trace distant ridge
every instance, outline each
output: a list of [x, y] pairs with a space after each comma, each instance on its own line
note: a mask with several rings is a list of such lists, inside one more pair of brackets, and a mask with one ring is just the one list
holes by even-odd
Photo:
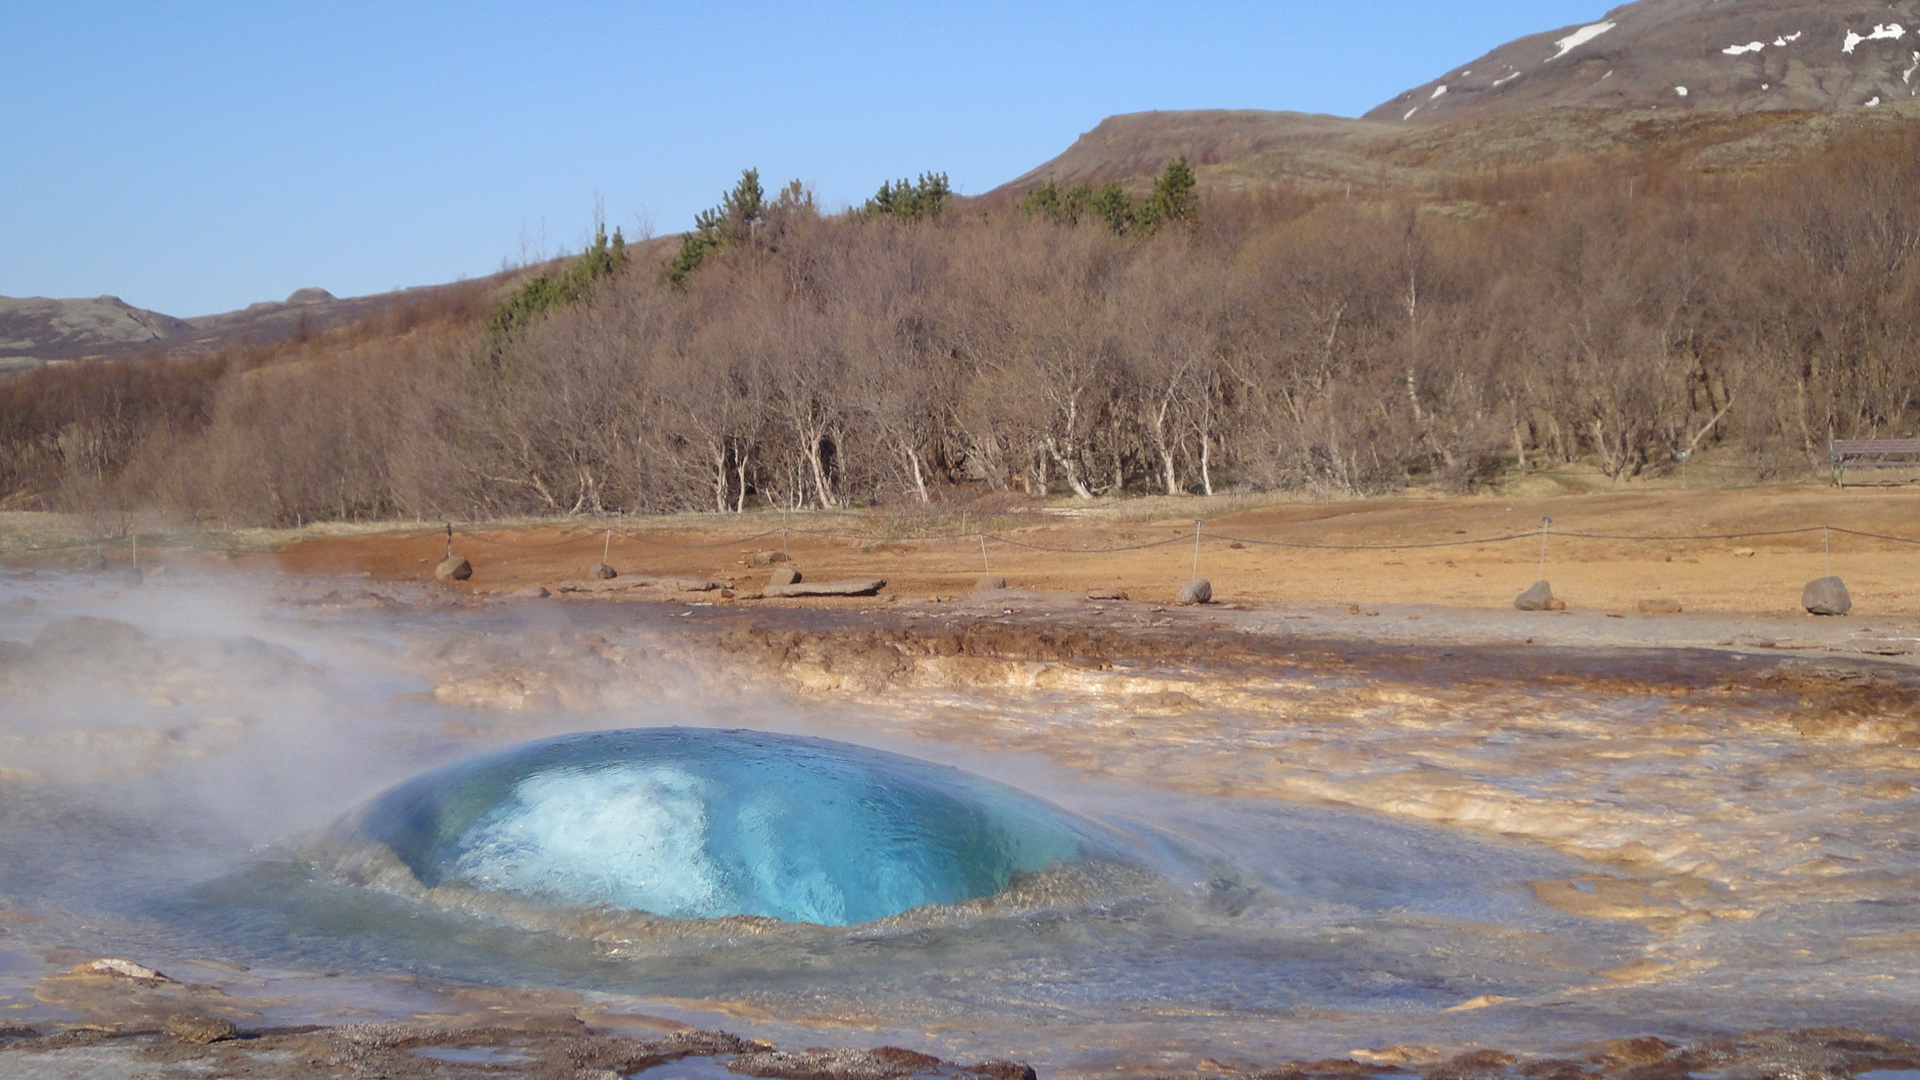
[[1176, 155], [1190, 158], [1204, 188], [1215, 192], [1256, 189], [1282, 183], [1310, 188], [1432, 194], [1460, 170], [1537, 165], [1547, 161], [1624, 150], [1661, 149], [1704, 169], [1752, 168], [1861, 126], [1920, 118], [1920, 0], [1638, 0], [1590, 23], [1524, 36], [1378, 106], [1359, 119], [1265, 110], [1207, 110], [1134, 113], [1108, 117], [1060, 155], [987, 194], [987, 202], [1007, 202], [1050, 180], [1063, 185], [1117, 181], [1139, 188]]
[[1920, 0], [1643, 0], [1616, 8], [1594, 22], [1521, 37], [1367, 112], [1366, 119], [1392, 123], [1433, 123], [1560, 106], [1595, 106], [1643, 111], [1836, 110], [1877, 107], [1920, 97]]

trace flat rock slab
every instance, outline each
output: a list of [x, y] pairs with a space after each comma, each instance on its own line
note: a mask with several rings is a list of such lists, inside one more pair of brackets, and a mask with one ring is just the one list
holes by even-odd
[[885, 579], [848, 579], [828, 582], [802, 582], [784, 585], [770, 585], [762, 591], [762, 596], [768, 598], [826, 596], [868, 596], [877, 594], [886, 584]]
[[727, 588], [728, 583], [691, 577], [655, 577], [626, 576], [607, 580], [588, 580], [564, 582], [554, 586], [554, 591], [564, 594], [608, 594], [655, 588], [688, 592], [707, 592]]

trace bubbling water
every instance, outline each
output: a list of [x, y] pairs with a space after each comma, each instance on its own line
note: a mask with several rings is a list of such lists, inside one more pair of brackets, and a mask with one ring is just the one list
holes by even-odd
[[542, 740], [436, 770], [391, 789], [345, 820], [347, 834], [385, 845], [427, 889], [449, 886], [510, 893], [553, 907], [617, 907], [678, 919], [756, 916], [827, 925], [861, 924], [928, 905], [948, 905], [1000, 893], [1016, 875], [1088, 861], [1131, 862], [1122, 845], [1090, 821], [1012, 788], [955, 769], [847, 743], [753, 731], [670, 727], [595, 732]]

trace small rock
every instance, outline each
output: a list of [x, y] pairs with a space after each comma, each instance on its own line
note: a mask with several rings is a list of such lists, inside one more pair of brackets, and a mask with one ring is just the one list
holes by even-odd
[[1376, 1049], [1357, 1049], [1349, 1051], [1349, 1056], [1355, 1060], [1371, 1064], [1394, 1065], [1421, 1065], [1436, 1064], [1445, 1058], [1443, 1054], [1433, 1047], [1409, 1044], [1398, 1044]]
[[125, 578], [127, 584], [137, 586], [143, 584], [145, 579], [145, 573], [139, 566], [130, 566], [127, 571]]
[[1087, 599], [1101, 601], [1124, 601], [1129, 599], [1128, 593], [1123, 589], [1090, 590], [1086, 595]]
[[105, 572], [108, 568], [108, 561], [106, 556], [102, 553], [97, 552], [82, 558], [81, 565], [83, 569], [93, 572]]
[[974, 591], [979, 592], [1003, 590], [1009, 587], [1006, 577], [991, 575], [983, 575], [975, 581]]
[[1836, 576], [1828, 576], [1808, 582], [1803, 590], [1802, 605], [1810, 614], [1826, 616], [1840, 616], [1848, 614], [1851, 607], [1850, 595], [1841, 579]]
[[170, 982], [174, 981], [156, 970], [125, 959], [105, 958], [78, 965], [72, 970], [76, 974], [92, 974]]
[[790, 557], [787, 552], [781, 551], [762, 550], [753, 552], [748, 556], [746, 561], [753, 567], [765, 567], [789, 561]]
[[1567, 610], [1567, 605], [1565, 601], [1555, 597], [1547, 602], [1545, 609], [1550, 612], [1563, 612]]
[[777, 568], [770, 575], [768, 585], [773, 586], [780, 586], [798, 584], [803, 580], [803, 574], [796, 568], [790, 565]]
[[1358, 615], [1362, 612], [1358, 605], [1349, 605], [1348, 610], [1348, 615]]
[[232, 1022], [215, 1017], [195, 1016], [177, 1016], [169, 1019], [166, 1024], [167, 1033], [178, 1041], [198, 1045], [205, 1045], [232, 1039], [238, 1035], [238, 1029]]
[[1733, 549], [1732, 555], [1736, 557], [1748, 558], [1756, 555], [1755, 549], [1744, 547]]
[[1605, 1057], [1614, 1062], [1629, 1065], [1643, 1065], [1655, 1063], [1665, 1058], [1677, 1046], [1655, 1037], [1613, 1039], [1605, 1045]]
[[1182, 605], [1203, 605], [1212, 602], [1213, 592], [1210, 582], [1205, 579], [1194, 579], [1183, 585], [1178, 593], [1177, 602]]
[[593, 565], [588, 572], [589, 578], [597, 580], [610, 580], [618, 577], [618, 572], [611, 566], [602, 561]]
[[543, 599], [551, 596], [550, 591], [542, 586], [530, 586], [513, 591], [509, 596], [516, 599]]
[[1549, 583], [1545, 580], [1539, 580], [1514, 600], [1514, 608], [1524, 611], [1536, 611], [1557, 610], [1550, 606], [1554, 600]]
[[1675, 614], [1683, 612], [1682, 606], [1678, 601], [1666, 598], [1649, 598], [1639, 600], [1636, 605], [1639, 612], [1645, 614]]
[[471, 578], [473, 571], [472, 565], [466, 558], [450, 554], [434, 568], [434, 577], [440, 581], [464, 581]]
[[973, 1064], [967, 1071], [996, 1080], [1037, 1080], [1035, 1070], [1028, 1064], [1001, 1059], [994, 1059]]

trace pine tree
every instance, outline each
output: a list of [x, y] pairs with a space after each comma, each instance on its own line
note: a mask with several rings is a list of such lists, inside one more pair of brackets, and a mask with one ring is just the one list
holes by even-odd
[[876, 194], [865, 203], [858, 213], [865, 217], [892, 217], [901, 222], [938, 219], [944, 211], [946, 201], [952, 193], [947, 175], [943, 173], [923, 173], [915, 183], [904, 179], [894, 182], [884, 182]]
[[1112, 182], [1090, 195], [1087, 206], [1093, 216], [1104, 219], [1115, 234], [1126, 234], [1135, 226], [1136, 214], [1132, 198], [1118, 182]]
[[1056, 222], [1065, 222], [1067, 218], [1067, 208], [1057, 183], [1051, 179], [1027, 193], [1020, 202], [1019, 209], [1029, 215], [1043, 217]]
[[1150, 235], [1163, 227], [1176, 224], [1192, 228], [1198, 223], [1197, 201], [1194, 191], [1197, 180], [1184, 154], [1170, 162], [1155, 183], [1138, 214], [1136, 228], [1143, 235]]
[[663, 283], [683, 288], [708, 254], [721, 247], [749, 240], [765, 218], [764, 194], [757, 169], [743, 170], [741, 179], [717, 206], [696, 214], [694, 231], [684, 236], [679, 252], [662, 268], [660, 276]]

